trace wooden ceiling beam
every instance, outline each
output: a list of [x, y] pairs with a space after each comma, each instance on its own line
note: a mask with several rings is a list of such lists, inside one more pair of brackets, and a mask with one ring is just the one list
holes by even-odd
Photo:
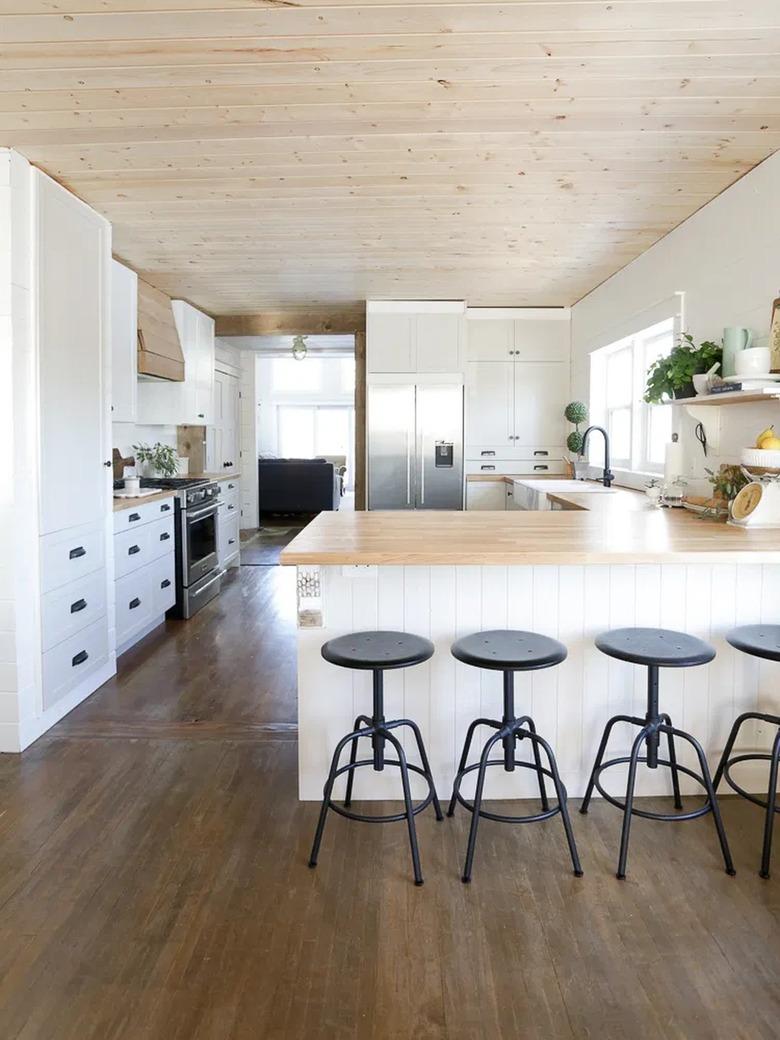
[[365, 306], [353, 306], [342, 308], [329, 308], [298, 310], [270, 311], [254, 314], [223, 315], [216, 318], [216, 335], [222, 337], [239, 336], [349, 334], [365, 331]]

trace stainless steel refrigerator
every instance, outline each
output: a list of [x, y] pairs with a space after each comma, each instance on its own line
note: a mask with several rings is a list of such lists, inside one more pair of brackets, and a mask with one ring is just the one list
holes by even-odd
[[377, 384], [368, 386], [368, 509], [435, 509], [458, 510], [463, 508], [463, 387], [459, 385], [397, 384]]

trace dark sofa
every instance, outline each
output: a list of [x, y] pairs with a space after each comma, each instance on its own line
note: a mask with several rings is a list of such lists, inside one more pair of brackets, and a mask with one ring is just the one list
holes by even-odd
[[321, 459], [301, 459], [261, 458], [258, 463], [259, 503], [260, 515], [273, 513], [292, 514], [313, 514], [323, 511], [338, 510], [340, 502], [340, 477], [331, 463]]

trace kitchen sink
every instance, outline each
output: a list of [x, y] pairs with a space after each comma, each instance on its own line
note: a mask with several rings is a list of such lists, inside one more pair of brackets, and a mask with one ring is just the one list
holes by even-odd
[[574, 494], [589, 493], [614, 493], [614, 489], [605, 487], [602, 484], [590, 481], [537, 479], [519, 480], [514, 481], [513, 497], [516, 508], [528, 510], [544, 510], [550, 508], [547, 494], [564, 493]]

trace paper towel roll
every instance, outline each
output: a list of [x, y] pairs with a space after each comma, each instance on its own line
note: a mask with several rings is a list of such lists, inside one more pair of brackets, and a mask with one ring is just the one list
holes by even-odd
[[666, 482], [672, 482], [682, 475], [683, 467], [683, 450], [677, 434], [672, 434], [672, 441], [667, 443], [665, 449], [664, 478]]

